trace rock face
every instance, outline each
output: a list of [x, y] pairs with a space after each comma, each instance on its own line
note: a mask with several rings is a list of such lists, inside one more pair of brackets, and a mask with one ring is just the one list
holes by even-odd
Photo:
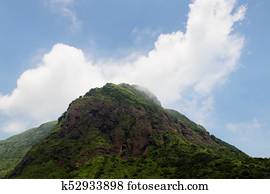
[[66, 112], [59, 118], [58, 123], [52, 133], [45, 139], [30, 150], [16, 168], [8, 177], [13, 178], [265, 178], [270, 176], [269, 160], [251, 158], [236, 148], [224, 142], [209, 134], [202, 126], [198, 125], [176, 111], [164, 109], [155, 97], [144, 89], [126, 84], [107, 84], [103, 87], [91, 90], [83, 96], [72, 102]]

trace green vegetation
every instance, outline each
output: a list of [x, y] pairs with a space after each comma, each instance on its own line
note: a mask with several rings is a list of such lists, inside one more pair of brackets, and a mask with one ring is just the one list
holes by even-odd
[[33, 145], [39, 142], [43, 139], [48, 136], [51, 130], [56, 124], [55, 120], [54, 122], [50, 122], [42, 125], [40, 127], [31, 129], [18, 135], [16, 135], [12, 137], [5, 140], [0, 141], [0, 178], [5, 176], [8, 172], [14, 169], [14, 168], [21, 160], [30, 149]]
[[171, 116], [175, 119], [179, 121], [188, 127], [194, 130], [195, 131], [199, 132], [202, 131], [206, 131], [206, 130], [203, 126], [199, 125], [194, 122], [190, 120], [184, 115], [174, 110], [170, 109], [166, 109], [166, 110], [170, 116]]
[[270, 178], [270, 160], [251, 158], [236, 148], [209, 134], [202, 126], [198, 125], [176, 111], [163, 109], [157, 99], [147, 91], [138, 87], [125, 84], [107, 84], [103, 87], [90, 90], [86, 95], [72, 102], [66, 112], [60, 117], [56, 126], [49, 136], [33, 146], [16, 167], [7, 177], [12, 178]]

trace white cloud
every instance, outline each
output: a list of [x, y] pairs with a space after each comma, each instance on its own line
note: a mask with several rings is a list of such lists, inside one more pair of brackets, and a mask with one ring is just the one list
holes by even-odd
[[146, 28], [141, 28], [143, 29], [135, 27], [131, 32], [132, 36], [133, 34], [134, 39], [134, 43], [137, 45], [143, 45], [149, 42], [149, 40], [155, 39], [161, 34], [161, 30], [160, 29]]
[[204, 96], [198, 95], [196, 94], [190, 98], [185, 97], [180, 100], [180, 105], [178, 109], [180, 111], [184, 114], [198, 123], [199, 123], [205, 126], [209, 127], [211, 126], [213, 122], [213, 118], [211, 118], [211, 114], [214, 108], [214, 98], [212, 95]]
[[27, 115], [36, 120], [46, 120], [56, 118], [59, 116], [59, 111], [63, 111], [70, 102], [76, 97], [88, 91], [89, 88], [100, 86], [104, 83], [103, 79], [96, 67], [92, 65], [90, 61], [87, 62], [81, 50], [62, 44], [58, 44], [53, 47], [50, 53], [45, 55], [41, 63], [36, 68], [25, 71], [20, 77], [17, 82], [17, 88], [13, 90], [11, 95], [2, 96], [0, 99], [0, 110], [9, 115]]
[[[156, 42], [153, 50], [146, 54], [127, 60], [106, 61], [105, 59], [95, 60], [100, 62], [95, 63], [90, 59], [86, 59], [82, 50], [63, 44], [56, 44], [50, 52], [44, 56], [42, 61], [36, 68], [25, 71], [18, 80], [17, 86], [10, 95], [5, 95], [0, 98], [0, 113], [8, 115], [13, 122], [15, 118], [20, 121], [20, 116], [22, 115], [33, 123], [37, 123], [56, 118], [65, 110], [70, 101], [89, 90], [90, 88], [100, 86], [107, 82], [113, 82], [117, 83], [124, 82], [133, 83], [144, 86], [156, 94], [163, 104], [167, 105], [176, 101], [197, 121], [202, 121], [207, 113], [213, 108], [213, 100], [212, 91], [218, 86], [224, 82], [237, 66], [237, 62], [240, 56], [244, 41], [243, 37], [235, 33], [233, 29], [235, 24], [244, 18], [245, 8], [241, 7], [236, 9], [234, 0], [197, 0], [191, 3], [187, 24], [185, 32], [178, 31], [168, 34], [161, 34]], [[192, 97], [188, 96], [192, 93]]]
[[270, 139], [269, 129], [267, 128], [267, 124], [263, 121], [256, 118], [239, 122], [235, 122], [226, 124], [225, 129], [226, 129], [228, 142], [229, 142], [233, 145], [237, 145], [240, 149], [244, 151], [250, 155], [254, 157], [264, 157], [268, 156], [269, 158], [269, 137]]
[[81, 22], [78, 18], [76, 13], [71, 7], [74, 3], [74, 2], [78, 0], [45, 0], [51, 8], [54, 11], [61, 14], [63, 16], [68, 18], [70, 22], [70, 29], [73, 31], [75, 31], [81, 28]]
[[[241, 122], [231, 123], [226, 124], [226, 129], [230, 131], [229, 132], [236, 137], [237, 140], [239, 145], [241, 145], [241, 143], [248, 143], [249, 145], [253, 145], [254, 143], [254, 138], [263, 140], [265, 138], [262, 138], [264, 133], [263, 131], [264, 126], [257, 118], [254, 118], [251, 120]], [[235, 138], [230, 138], [234, 140]], [[268, 131], [266, 130], [264, 130], [264, 131]], [[266, 136], [268, 135], [266, 134], [265, 134]], [[255, 144], [257, 143], [256, 141]]]
[[18, 121], [14, 120], [16, 121], [10, 121], [6, 123], [3, 125], [2, 126], [3, 130], [0, 132], [9, 133], [17, 133], [19, 132], [26, 127], [25, 123]]
[[253, 132], [262, 128], [263, 126], [255, 117], [253, 120], [245, 122], [232, 123], [228, 123], [226, 126], [227, 129], [234, 133], [249, 133], [253, 131]]

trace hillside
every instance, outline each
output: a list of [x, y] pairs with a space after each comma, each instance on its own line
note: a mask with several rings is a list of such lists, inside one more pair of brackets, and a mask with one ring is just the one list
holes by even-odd
[[173, 110], [164, 109], [155, 97], [146, 90], [139, 87], [125, 84], [107, 84], [103, 87], [93, 89], [70, 104], [67, 111], [60, 117], [56, 126], [51, 134], [46, 138], [32, 147], [22, 160], [8, 176], [10, 178], [270, 178], [270, 160], [251, 158], [236, 148], [211, 135], [201, 126], [191, 121], [183, 115]]
[[9, 171], [14, 169], [14, 168], [21, 160], [30, 149], [33, 145], [39, 142], [43, 139], [48, 136], [52, 129], [56, 124], [56, 122], [50, 122], [42, 125], [36, 128], [31, 129], [18, 135], [16, 135], [12, 137], [5, 140], [0, 141], [0, 178], [5, 176]]

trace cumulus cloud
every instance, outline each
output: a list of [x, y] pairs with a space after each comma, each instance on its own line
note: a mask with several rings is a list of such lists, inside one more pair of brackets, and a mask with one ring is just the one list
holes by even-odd
[[83, 53], [81, 50], [62, 44], [56, 44], [49, 53], [44, 56], [41, 63], [36, 68], [25, 71], [20, 77], [17, 82], [17, 88], [13, 90], [11, 95], [2, 96], [0, 99], [0, 110], [9, 115], [28, 115], [35, 120], [46, 120], [56, 118], [59, 114], [59, 110], [63, 111], [68, 103], [76, 97], [88, 91], [89, 88], [100, 86], [104, 83], [103, 78], [96, 67], [91, 64], [91, 61], [86, 61]]
[[19, 120], [22, 114], [26, 120], [30, 120], [34, 123], [42, 122], [46, 120], [55, 119], [66, 109], [70, 101], [83, 94], [91, 88], [100, 86], [107, 82], [119, 83], [124, 82], [140, 85], [147, 88], [155, 94], [165, 106], [177, 101], [180, 107], [184, 107], [187, 113], [196, 116], [191, 117], [197, 121], [203, 120], [204, 115], [213, 107], [213, 98], [212, 93], [214, 89], [225, 81], [232, 72], [236, 69], [238, 60], [244, 43], [244, 38], [234, 31], [234, 26], [244, 18], [245, 10], [243, 6], [236, 8], [234, 0], [196, 0], [189, 4], [190, 8], [185, 32], [179, 31], [168, 34], [161, 34], [156, 41], [153, 49], [147, 53], [128, 60], [123, 60], [119, 59], [114, 61], [103, 59], [94, 61], [103, 61], [101, 62], [93, 62], [94, 60], [85, 57], [83, 51], [77, 48], [62, 44], [56, 44], [49, 53], [44, 56], [40, 64], [35, 67], [24, 72], [17, 81], [17, 86], [11, 94], [0, 96], [0, 113], [10, 116], [11, 121], [15, 119]]

